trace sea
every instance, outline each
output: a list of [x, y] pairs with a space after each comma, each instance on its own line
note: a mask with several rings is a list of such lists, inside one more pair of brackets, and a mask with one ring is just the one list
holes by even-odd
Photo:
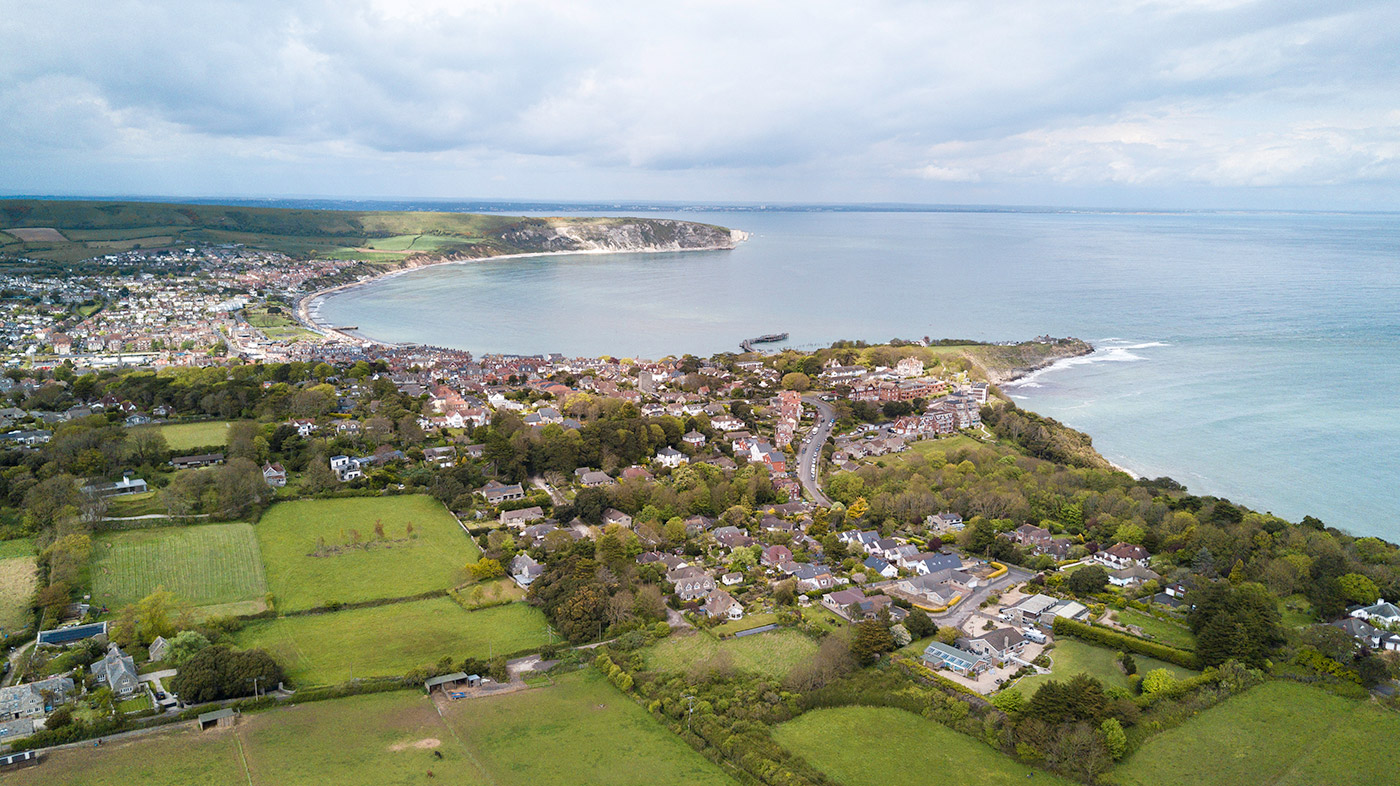
[[787, 346], [814, 349], [841, 339], [950, 338], [1016, 342], [1047, 334], [1085, 338], [1097, 351], [1040, 370], [1003, 388], [1020, 405], [1087, 432], [1107, 459], [1143, 477], [1171, 476], [1195, 493], [1220, 496], [1294, 520], [1309, 514], [1348, 532], [1400, 539], [1400, 214], [967, 209], [932, 211], [713, 210], [642, 213], [718, 224], [750, 232], [749, 239], [733, 251], [552, 256], [442, 265], [381, 279], [325, 298], [319, 305], [323, 318], [381, 340], [450, 346], [480, 352], [654, 357], [734, 351], [745, 337], [787, 332]]

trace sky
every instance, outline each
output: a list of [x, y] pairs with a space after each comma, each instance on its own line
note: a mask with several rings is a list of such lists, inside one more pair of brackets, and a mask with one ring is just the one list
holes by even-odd
[[870, 202], [1136, 207], [1400, 210], [1400, 2], [1232, 1], [881, 0], [557, 2], [278, 0], [274, 2], [0, 1], [0, 194], [594, 200], [773, 203]]

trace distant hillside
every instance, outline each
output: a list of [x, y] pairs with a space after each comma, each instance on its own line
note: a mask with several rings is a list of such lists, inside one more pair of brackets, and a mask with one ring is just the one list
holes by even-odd
[[[119, 251], [230, 243], [302, 257], [326, 257], [391, 263], [413, 259], [417, 264], [440, 258], [473, 258], [547, 251], [654, 251], [733, 247], [744, 236], [721, 226], [658, 218], [537, 218], [441, 212], [386, 212], [263, 208], [234, 206], [50, 200], [0, 200], [0, 256], [21, 256], [58, 262], [74, 262]], [[48, 229], [59, 232], [18, 231]]]

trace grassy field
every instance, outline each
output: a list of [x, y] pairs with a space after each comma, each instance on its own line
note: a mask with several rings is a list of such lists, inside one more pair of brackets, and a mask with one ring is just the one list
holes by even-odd
[[[250, 325], [260, 330], [271, 340], [296, 340], [316, 335], [305, 328], [291, 316], [292, 307], [282, 303], [270, 303], [265, 305], [247, 307], [243, 312], [244, 317]], [[271, 312], [270, 308], [281, 309], [278, 313]]]
[[0, 559], [7, 559], [15, 557], [28, 556], [35, 556], [35, 550], [33, 540], [26, 538], [16, 539], [0, 541]]
[[445, 655], [455, 660], [511, 653], [541, 646], [549, 642], [545, 617], [534, 607], [519, 603], [468, 612], [446, 597], [329, 613], [288, 617], [252, 623], [235, 635], [238, 646], [264, 648], [282, 664], [296, 685], [336, 684], [355, 677], [399, 676], [417, 667], [434, 664]]
[[567, 784], [620, 784], [685, 783], [694, 786], [733, 784], [723, 773], [649, 718], [644, 711], [590, 671], [560, 677], [556, 686], [453, 704], [441, 718], [430, 700], [416, 692], [381, 693], [313, 703], [244, 716], [233, 729], [198, 732], [187, 723], [174, 730], [96, 747], [86, 746], [49, 752], [40, 766], [5, 774], [6, 784], [58, 786], [184, 786], [194, 784], [397, 786], [426, 783], [447, 786], [551, 786]]
[[123, 495], [110, 498], [107, 516], [115, 518], [142, 516], [154, 514], [167, 514], [167, 508], [161, 501], [158, 493], [154, 491], [149, 491], [144, 493]]
[[36, 556], [11, 556], [0, 560], [0, 633], [11, 634], [31, 627], [34, 621], [29, 604], [35, 590], [38, 575]]
[[193, 606], [200, 606], [263, 601], [267, 587], [253, 526], [246, 523], [230, 523], [139, 530], [99, 535], [96, 539], [92, 574], [94, 602], [115, 609], [138, 600], [161, 586]]
[[776, 613], [759, 613], [746, 615], [741, 619], [728, 621], [715, 626], [712, 630], [716, 635], [725, 636], [775, 623], [780, 619]]
[[655, 784], [686, 784], [692, 786], [734, 784], [724, 773], [651, 718], [640, 706], [613, 688], [600, 674], [588, 669], [559, 677], [555, 686], [489, 698], [453, 703], [444, 718], [497, 783], [507, 786], [571, 786], [575, 784], [607, 784], [611, 786], [639, 786]]
[[1174, 647], [1195, 651], [1196, 644], [1195, 637], [1184, 624], [1148, 615], [1133, 609], [1124, 609], [1113, 612], [1120, 623], [1140, 627], [1146, 637]]
[[775, 728], [774, 740], [843, 786], [923, 786], [934, 782], [943, 786], [993, 786], [1016, 783], [1061, 784], [1070, 783], [1047, 773], [1032, 769], [967, 736], [903, 710], [877, 707], [845, 707], [811, 711]]
[[[1034, 675], [1022, 678], [1013, 687], [1028, 697], [1042, 684], [1053, 679], [1062, 681], [1081, 673], [1087, 673], [1103, 682], [1105, 686], [1129, 687], [1129, 678], [1118, 668], [1115, 651], [1067, 638], [1061, 638], [1049, 653], [1052, 660], [1052, 673], [1048, 675]], [[1194, 673], [1178, 666], [1135, 654], [1134, 658], [1140, 675], [1157, 668], [1166, 668], [1179, 678], [1190, 676]]]
[[222, 446], [227, 442], [228, 421], [209, 421], [207, 422], [166, 424], [144, 427], [160, 430], [165, 437], [171, 450], [177, 453], [201, 448]]
[[790, 630], [777, 630], [759, 634], [720, 641], [705, 633], [675, 634], [657, 643], [646, 655], [648, 667], [653, 670], [685, 672], [694, 665], [714, 662], [721, 652], [734, 668], [770, 677], [784, 678], [796, 666], [807, 661], [816, 653], [817, 645], [804, 635]]
[[1267, 683], [1202, 713], [1181, 726], [1151, 738], [1113, 773], [1113, 782], [1129, 786], [1151, 786], [1189, 782], [1201, 786], [1263, 784], [1278, 786], [1304, 786], [1310, 784], [1345, 786], [1392, 782], [1400, 757], [1394, 742], [1400, 738], [1400, 715], [1295, 683], [1279, 681]]
[[[294, 501], [276, 504], [263, 516], [256, 528], [267, 570], [268, 582], [279, 612], [321, 607], [333, 602], [348, 603], [409, 596], [462, 584], [467, 574], [464, 566], [478, 558], [480, 552], [446, 508], [429, 496], [401, 496], [397, 497]], [[377, 542], [374, 527], [380, 521], [386, 538]], [[362, 546], [353, 545], [356, 531]], [[414, 528], [411, 535], [406, 534], [409, 523]]]

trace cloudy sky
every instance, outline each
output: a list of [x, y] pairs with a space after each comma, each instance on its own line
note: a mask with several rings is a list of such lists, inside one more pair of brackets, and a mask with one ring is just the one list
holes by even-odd
[[1264, 207], [1400, 209], [1400, 2], [1192, 0], [1088, 2], [954, 0], [753, 2], [468, 0], [212, 2], [0, 2], [0, 194], [418, 197], [513, 199], [970, 203], [1150, 207]]

